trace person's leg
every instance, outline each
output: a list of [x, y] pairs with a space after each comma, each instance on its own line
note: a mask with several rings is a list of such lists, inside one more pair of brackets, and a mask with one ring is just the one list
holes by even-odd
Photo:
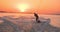
[[40, 18], [36, 18], [36, 22], [39, 23], [40, 23], [42, 22], [38, 19]]
[[36, 22], [38, 20], [36, 17]]

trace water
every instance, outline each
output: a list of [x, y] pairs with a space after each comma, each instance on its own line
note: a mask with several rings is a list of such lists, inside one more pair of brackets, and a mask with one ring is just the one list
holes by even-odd
[[[0, 17], [2, 17], [2, 19], [0, 19], [0, 23], [2, 24], [3, 23], [3, 20], [2, 19], [5, 19], [4, 21], [11, 21], [11, 22], [5, 22], [8, 23], [6, 25], [9, 24], [10, 25], [9, 23], [11, 23], [12, 22], [13, 23], [13, 26], [12, 27], [16, 26], [17, 28], [14, 28], [18, 30], [22, 30], [20, 32], [22, 31], [22, 32], [43, 32], [43, 31], [50, 31], [50, 32], [54, 31], [54, 32], [58, 31], [59, 32], [60, 30], [59, 28], [60, 28], [60, 15], [39, 15], [40, 18], [39, 20], [42, 20], [42, 23], [37, 23], [35, 22], [35, 18], [33, 14], [20, 14], [20, 13], [0, 13]], [[45, 21], [47, 19], [48, 21]], [[20, 29], [18, 29], [19, 27]], [[50, 20], [49, 20], [50, 19]], [[5, 25], [5, 24], [4, 24]], [[12, 24], [11, 24], [12, 25]], [[18, 27], [17, 26], [18, 26]], [[9, 29], [10, 29], [10, 28]], [[18, 32], [19, 32], [19, 31]]]
[[[21, 17], [23, 20], [23, 18], [28, 19], [34, 19], [35, 18], [33, 14], [26, 14], [14, 13], [0, 13], [0, 17], [7, 16], [13, 16], [11, 17], [16, 18]], [[51, 19], [50, 24], [57, 27], [60, 27], [60, 15], [39, 15], [40, 18], [50, 18]]]

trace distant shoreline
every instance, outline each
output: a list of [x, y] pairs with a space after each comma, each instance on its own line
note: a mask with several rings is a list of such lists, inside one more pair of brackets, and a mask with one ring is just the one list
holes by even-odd
[[[40, 15], [60, 15], [60, 14], [43, 14], [37, 13]], [[32, 13], [25, 13], [21, 12], [23, 13], [18, 12], [18, 13], [23, 14], [34, 14]], [[15, 14], [17, 12], [9, 12]], [[0, 13], [2, 13], [1, 11]], [[5, 11], [4, 13], [6, 13]], [[7, 13], [9, 13], [8, 11]]]

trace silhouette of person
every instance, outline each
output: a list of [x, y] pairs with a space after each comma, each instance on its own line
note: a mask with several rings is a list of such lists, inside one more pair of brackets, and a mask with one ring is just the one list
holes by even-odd
[[36, 18], [36, 22], [39, 23], [40, 23], [39, 17], [37, 13], [34, 13], [34, 15]]

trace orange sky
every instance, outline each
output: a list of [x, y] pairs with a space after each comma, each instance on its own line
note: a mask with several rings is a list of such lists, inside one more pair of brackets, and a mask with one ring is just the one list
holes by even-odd
[[48, 14], [60, 14], [60, 0], [0, 0], [0, 11], [4, 11], [11, 12], [19, 12], [18, 7], [17, 9], [18, 4], [24, 3], [28, 3], [31, 7], [27, 10], [30, 10], [27, 12], [35, 12], [35, 11], [32, 10], [39, 10], [37, 12], [40, 13], [44, 14], [42, 13], [46, 14], [50, 13]]

